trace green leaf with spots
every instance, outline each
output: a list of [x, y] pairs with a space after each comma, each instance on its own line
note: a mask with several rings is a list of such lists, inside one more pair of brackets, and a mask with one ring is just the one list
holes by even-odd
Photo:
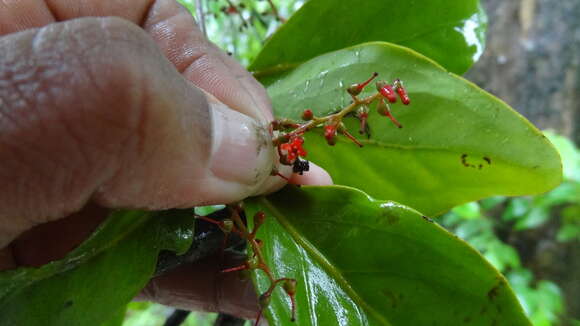
[[482, 54], [485, 41], [486, 17], [477, 0], [410, 0], [406, 1], [388, 0], [369, 0], [362, 2], [328, 0], [310, 0], [303, 5], [267, 42], [249, 68], [260, 76], [285, 71], [319, 55], [365, 42], [378, 41], [387, 41], [411, 48], [433, 59], [451, 71], [460, 74], [464, 73]]
[[[264, 241], [262, 252], [275, 277], [288, 277], [297, 279], [297, 321], [291, 324], [289, 300], [281, 288], [275, 289], [266, 315], [271, 325], [387, 325], [398, 326], [421, 325], [462, 325], [531, 326], [506, 280], [477, 252], [467, 244], [416, 211], [391, 201], [377, 201], [357, 189], [338, 186], [324, 187], [290, 187], [267, 197], [260, 197], [247, 201], [247, 217], [259, 210], [265, 211], [267, 218], [256, 236]], [[269, 281], [261, 270], [252, 274], [259, 293], [263, 293], [269, 286]]]
[[171, 250], [181, 254], [189, 248], [193, 239], [193, 220], [189, 211], [171, 211], [155, 213], [137, 211], [116, 211], [82, 244], [62, 259], [37, 268], [23, 268], [0, 272], [0, 325], [21, 325], [66, 326], [71, 325], [98, 326], [108, 323], [114, 323], [124, 311], [126, 305], [148, 281], [154, 272], [158, 255], [161, 250]]
[[[361, 150], [342, 135], [335, 147], [328, 146], [320, 133], [307, 133], [305, 147], [309, 150], [308, 158], [326, 169], [337, 183], [358, 188], [377, 198], [386, 198], [414, 208], [428, 215], [439, 214], [459, 204], [494, 195], [518, 195], [543, 193], [558, 185], [562, 178], [562, 168], [558, 153], [547, 139], [529, 122], [503, 102], [464, 79], [448, 72], [429, 59], [407, 48], [383, 42], [365, 44], [327, 54], [311, 60], [272, 83], [267, 89], [273, 101], [275, 115], [299, 120], [304, 109], [311, 108], [317, 116], [328, 115], [349, 104], [352, 100], [345, 90], [348, 85], [365, 80], [374, 72], [378, 72], [380, 78], [390, 81], [398, 77], [403, 80], [411, 98], [411, 105], [405, 107], [399, 103], [392, 106], [393, 113], [405, 128], [397, 129], [387, 118], [380, 116], [372, 106], [369, 121], [371, 137], [358, 136], [359, 122], [353, 117], [345, 118], [347, 127], [365, 145]], [[376, 94], [376, 88], [371, 85], [361, 96]]]

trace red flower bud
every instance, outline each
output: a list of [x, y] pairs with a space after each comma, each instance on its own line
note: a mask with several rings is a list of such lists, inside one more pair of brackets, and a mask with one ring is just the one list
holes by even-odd
[[362, 83], [352, 84], [347, 90], [348, 93], [354, 96], [355, 96], [361, 93], [364, 88], [375, 78], [378, 76], [378, 73], [374, 72], [370, 78], [364, 82]]
[[398, 128], [402, 128], [402, 126], [394, 117], [391, 113], [390, 111], [389, 104], [385, 103], [384, 99], [381, 99], [377, 105], [377, 111], [380, 115], [387, 116]]
[[290, 296], [295, 295], [297, 282], [295, 279], [288, 279], [284, 281], [283, 286], [284, 291]]
[[409, 105], [410, 103], [410, 99], [408, 95], [408, 94], [403, 86], [402, 81], [401, 82], [398, 78], [394, 81], [394, 85], [397, 93], [401, 99], [402, 103], [405, 105]]
[[353, 84], [347, 88], [347, 92], [352, 95], [355, 96], [361, 93], [362, 92], [362, 88], [359, 88], [359, 84]]
[[224, 219], [219, 226], [222, 231], [227, 234], [231, 232], [233, 230], [234, 226], [234, 222], [230, 219]]
[[367, 123], [369, 110], [368, 106], [364, 105], [363, 105], [357, 109], [356, 117], [360, 120], [360, 127], [359, 132], [361, 135], [366, 133], [367, 131]]
[[265, 221], [266, 217], [265, 213], [262, 211], [258, 211], [254, 216], [254, 227], [252, 231], [252, 235], [255, 235], [258, 229], [263, 223]]
[[266, 217], [266, 214], [262, 211], [258, 211], [254, 216], [255, 223], [258, 224], [262, 224]]
[[376, 83], [377, 89], [381, 94], [382, 96], [386, 98], [389, 102], [394, 103], [397, 101], [396, 95], [392, 85], [390, 85], [383, 81], [380, 81]]
[[326, 139], [328, 144], [332, 146], [334, 146], [336, 143], [336, 138], [337, 132], [336, 125], [327, 125], [325, 126], [324, 127], [324, 136]]
[[289, 297], [291, 301], [292, 314], [291, 319], [292, 322], [295, 321], [296, 307], [295, 298], [297, 281], [294, 279], [286, 279], [283, 284], [283, 286], [284, 290]]
[[268, 307], [270, 303], [271, 299], [271, 294], [270, 292], [266, 292], [259, 296], [259, 304], [262, 310]]

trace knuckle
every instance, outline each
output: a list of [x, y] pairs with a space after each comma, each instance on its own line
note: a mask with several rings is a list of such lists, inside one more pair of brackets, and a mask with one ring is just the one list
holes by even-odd
[[[0, 181], [10, 181], [10, 175], [15, 173], [23, 177], [16, 181], [20, 193], [41, 187], [36, 198], [39, 202], [46, 203], [61, 195], [70, 199], [69, 208], [54, 207], [54, 214], [76, 207], [93, 191], [96, 182], [115, 169], [116, 162], [110, 161], [130, 146], [141, 143], [139, 130], [148, 115], [144, 112], [148, 95], [143, 91], [146, 81], [140, 65], [155, 53], [155, 46], [137, 26], [118, 18], [84, 18], [0, 37], [0, 108], [0, 160], [13, 163], [14, 171], [4, 164], [0, 169]], [[75, 179], [65, 178], [55, 170], [78, 175]], [[78, 173], [80, 168], [86, 173]]]
[[[10, 55], [0, 57], [0, 106], [5, 116], [12, 117], [16, 124], [21, 120], [26, 120], [26, 115], [35, 112], [41, 117], [40, 121], [48, 119], [57, 121], [72, 128], [66, 128], [73, 138], [81, 141], [102, 143], [101, 136], [108, 136], [117, 143], [142, 124], [144, 103], [147, 99], [147, 95], [144, 91], [146, 80], [141, 64], [147, 59], [140, 59], [154, 53], [156, 48], [141, 29], [124, 19], [112, 18], [86, 18], [47, 26], [24, 35], [16, 35], [10, 40], [2, 40], [14, 47], [13, 51], [6, 51]], [[93, 139], [96, 130], [104, 129], [112, 132], [98, 132], [99, 139]]]

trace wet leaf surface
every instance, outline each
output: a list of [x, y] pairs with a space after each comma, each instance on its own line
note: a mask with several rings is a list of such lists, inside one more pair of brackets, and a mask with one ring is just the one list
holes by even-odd
[[[359, 123], [355, 117], [347, 117], [345, 122], [349, 130], [365, 145], [361, 149], [341, 135], [336, 146], [328, 146], [320, 133], [307, 132], [304, 147], [310, 151], [307, 158], [322, 166], [330, 173], [335, 183], [356, 187], [377, 198], [387, 198], [414, 208], [428, 215], [440, 214], [456, 205], [494, 195], [522, 195], [543, 193], [561, 183], [562, 169], [558, 153], [548, 140], [528, 121], [503, 102], [464, 79], [448, 72], [427, 58], [406, 48], [387, 43], [369, 43], [323, 55], [307, 62], [284, 76], [272, 82], [267, 90], [272, 99], [276, 116], [299, 120], [304, 109], [309, 108], [318, 116], [328, 115], [348, 105], [352, 100], [345, 90], [352, 83], [364, 81], [374, 72], [379, 72], [379, 78], [391, 82], [396, 78], [402, 79], [411, 98], [411, 105], [403, 106], [400, 102], [392, 106], [393, 115], [404, 125], [399, 130], [386, 117], [380, 116], [372, 106], [369, 117], [370, 137], [358, 135]], [[369, 86], [361, 97], [376, 93], [375, 86]]]
[[[329, 187], [289, 187], [275, 194], [250, 200], [247, 206], [249, 217], [261, 209], [268, 216], [257, 235], [264, 243], [263, 252], [275, 277], [292, 277], [298, 280], [296, 299], [298, 304], [297, 321], [291, 324], [289, 301], [281, 288], [276, 289], [266, 314], [271, 325], [451, 325], [519, 326], [530, 325], [505, 279], [471, 247], [430, 220], [411, 209], [394, 202], [374, 200], [362, 192], [348, 187], [333, 186]], [[270, 286], [264, 273], [259, 271], [253, 274], [260, 294]]]

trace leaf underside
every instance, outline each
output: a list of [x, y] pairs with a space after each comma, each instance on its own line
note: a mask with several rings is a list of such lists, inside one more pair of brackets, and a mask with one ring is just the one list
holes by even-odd
[[87, 240], [61, 260], [55, 261], [37, 268], [21, 268], [0, 273], [0, 325], [12, 325], [75, 326], [79, 325], [98, 326], [108, 322], [115, 322], [123, 312], [125, 306], [149, 280], [155, 270], [159, 250], [170, 250], [179, 253], [185, 252], [190, 245], [193, 238], [193, 220], [189, 212], [172, 210], [167, 212], [157, 213], [137, 211], [118, 211], [112, 214]]

